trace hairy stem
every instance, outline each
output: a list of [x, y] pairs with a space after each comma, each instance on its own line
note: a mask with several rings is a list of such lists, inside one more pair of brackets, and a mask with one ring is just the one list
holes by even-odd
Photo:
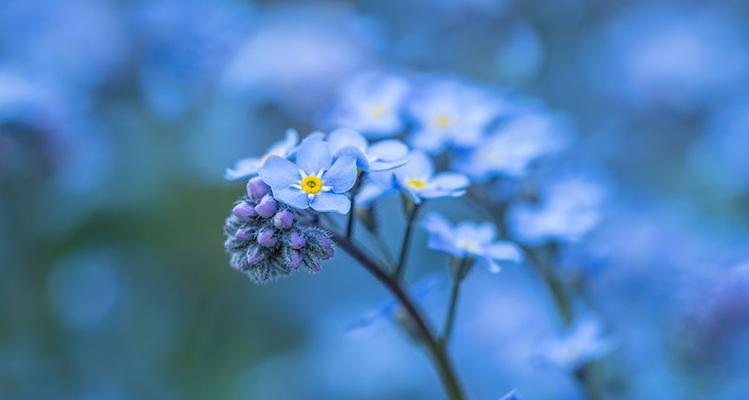
[[421, 205], [419, 204], [411, 204], [411, 206], [406, 208], [407, 217], [406, 228], [403, 239], [397, 265], [394, 271], [394, 276], [397, 281], [401, 280], [404, 274], [411, 242], [411, 238], [413, 230]]
[[360, 170], [357, 177], [356, 182], [350, 192], [351, 209], [348, 215], [348, 219], [346, 227], [346, 237], [351, 239], [353, 232], [354, 227], [356, 220], [356, 214], [355, 210], [356, 204], [356, 197], [366, 173]]
[[358, 262], [384, 286], [400, 303], [405, 311], [413, 321], [439, 373], [440, 377], [448, 396], [452, 400], [465, 400], [462, 387], [447, 352], [439, 343], [423, 315], [414, 302], [402, 287], [398, 279], [390, 276], [382, 266], [369, 256], [349, 238], [334, 233], [332, 237], [336, 244]]

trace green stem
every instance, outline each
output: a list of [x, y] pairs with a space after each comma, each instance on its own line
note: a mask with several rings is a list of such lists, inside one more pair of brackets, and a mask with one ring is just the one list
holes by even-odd
[[465, 400], [463, 390], [447, 352], [439, 343], [422, 313], [417, 307], [415, 303], [401, 286], [400, 281], [389, 275], [384, 268], [368, 255], [350, 239], [338, 234], [334, 233], [332, 237], [336, 244], [358, 262], [397, 298], [405, 311], [413, 321], [439, 373], [440, 377], [450, 400]]
[[394, 273], [395, 280], [401, 280], [405, 271], [405, 267], [407, 260], [411, 242], [411, 238], [416, 219], [420, 210], [421, 204], [415, 204], [411, 203], [410, 207], [407, 206], [407, 219], [406, 228], [401, 246], [400, 254], [398, 260]]
[[[452, 332], [455, 319], [462, 280], [457, 276], [460, 272], [455, 274], [452, 280], [452, 286], [448, 309], [444, 323], [442, 337], [440, 341], [443, 347], [447, 347]], [[463, 269], [463, 262], [457, 267]]]

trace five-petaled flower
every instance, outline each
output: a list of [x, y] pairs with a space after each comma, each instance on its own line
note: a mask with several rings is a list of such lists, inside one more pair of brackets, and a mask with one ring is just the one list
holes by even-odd
[[428, 247], [433, 250], [444, 252], [458, 259], [476, 259], [484, 263], [491, 272], [500, 272], [500, 264], [517, 264], [523, 261], [523, 256], [517, 245], [510, 242], [496, 240], [497, 234], [495, 226], [490, 223], [477, 223], [465, 221], [453, 226], [443, 217], [438, 214], [432, 213], [425, 218], [423, 225], [429, 233]]
[[461, 174], [453, 172], [443, 172], [435, 175], [434, 166], [432, 161], [425, 153], [418, 151], [413, 151], [410, 155], [407, 163], [393, 171], [393, 182], [409, 199], [418, 204], [423, 200], [442, 197], [458, 197], [464, 195], [470, 183], [467, 177]]
[[228, 168], [225, 173], [225, 179], [230, 180], [237, 180], [251, 177], [256, 175], [270, 157], [276, 156], [286, 158], [293, 154], [299, 141], [299, 136], [296, 130], [292, 129], [287, 129], [284, 140], [278, 142], [272, 145], [268, 150], [266, 154], [261, 157], [251, 157], [242, 159], [236, 162], [233, 168]]
[[408, 150], [407, 146], [399, 140], [393, 139], [380, 141], [370, 145], [366, 139], [359, 133], [350, 129], [338, 129], [330, 133], [328, 139], [331, 151], [334, 157], [338, 157], [346, 155], [350, 155], [356, 158], [357, 162], [357, 167], [366, 172], [373, 171], [381, 171], [388, 170], [399, 167], [407, 162]]
[[276, 155], [269, 158], [259, 172], [261, 179], [271, 186], [274, 198], [288, 205], [298, 209], [305, 209], [310, 208], [319, 212], [334, 212], [345, 214], [349, 212], [351, 204], [349, 198], [344, 194], [352, 188], [357, 178], [356, 158], [349, 155], [342, 155], [334, 160], [330, 152], [329, 144], [323, 140], [322, 135], [312, 135], [302, 142], [296, 154], [296, 164]]

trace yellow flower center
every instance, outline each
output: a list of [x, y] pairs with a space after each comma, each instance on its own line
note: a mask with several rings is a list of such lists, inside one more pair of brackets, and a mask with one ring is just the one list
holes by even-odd
[[480, 251], [480, 246], [475, 242], [470, 240], [460, 239], [457, 243], [458, 247], [464, 250], [472, 253], [476, 253]]
[[319, 193], [323, 188], [323, 181], [318, 177], [314, 175], [310, 175], [302, 179], [300, 186], [302, 190], [306, 193], [310, 195], [315, 195]]
[[370, 113], [373, 117], [377, 118], [381, 118], [385, 116], [387, 112], [387, 110], [384, 106], [377, 104], [379, 105], [375, 105], [371, 108]]
[[444, 115], [440, 115], [435, 118], [435, 120], [436, 124], [441, 127], [446, 127], [451, 124], [449, 123], [451, 122], [449, 117]]
[[425, 188], [427, 184], [424, 180], [415, 179], [411, 179], [406, 181], [406, 184], [415, 189], [421, 189]]

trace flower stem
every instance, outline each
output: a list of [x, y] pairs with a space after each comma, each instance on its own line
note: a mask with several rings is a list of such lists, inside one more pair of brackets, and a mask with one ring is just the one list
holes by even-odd
[[398, 279], [390, 276], [383, 267], [370, 257], [350, 239], [335, 232], [332, 237], [336, 244], [358, 262], [395, 296], [414, 323], [438, 371], [449, 399], [454, 400], [465, 400], [463, 390], [447, 352], [439, 343], [422, 313], [410, 297], [402, 287]]
[[[444, 323], [442, 336], [440, 340], [441, 345], [446, 348], [452, 332], [457, 309], [457, 307], [462, 281], [458, 276], [459, 272], [453, 275], [452, 286], [448, 309]], [[462, 260], [458, 268], [462, 269], [464, 266]]]
[[411, 238], [416, 219], [420, 210], [421, 204], [410, 203], [406, 207], [407, 220], [406, 224], [406, 228], [401, 246], [398, 262], [394, 271], [394, 276], [397, 281], [401, 280], [404, 274], [411, 242]]
[[348, 219], [346, 227], [346, 237], [350, 239], [352, 236], [355, 223], [356, 219], [356, 197], [366, 173], [360, 170], [357, 176], [356, 182], [350, 192], [351, 193], [350, 197], [351, 207], [350, 211], [348, 215]]

